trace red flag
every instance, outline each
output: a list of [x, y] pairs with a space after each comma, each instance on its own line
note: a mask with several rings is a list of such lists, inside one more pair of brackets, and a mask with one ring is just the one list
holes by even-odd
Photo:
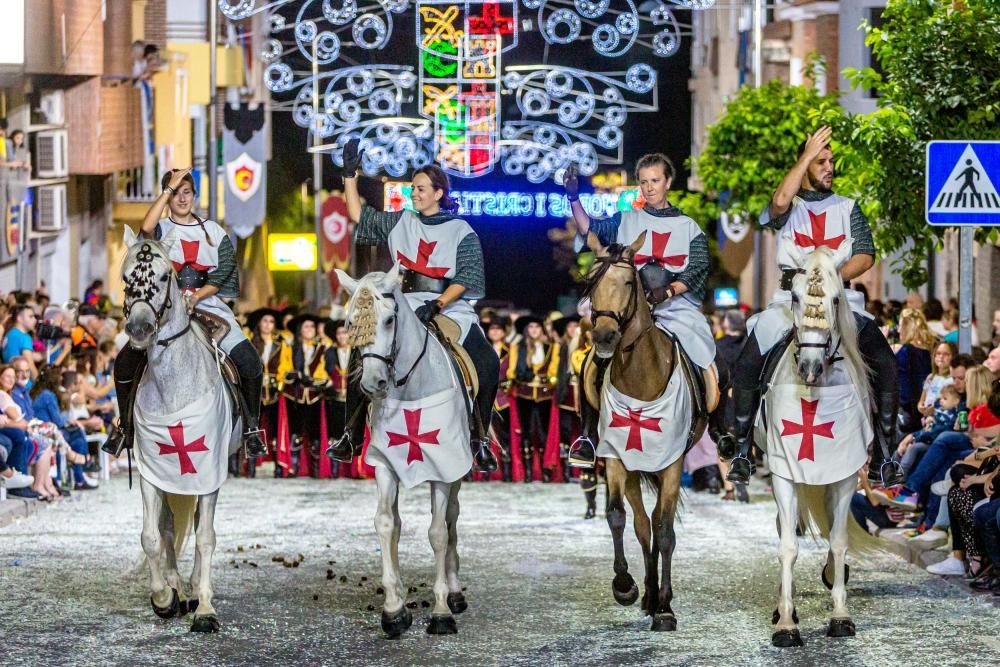
[[323, 270], [327, 272], [331, 294], [336, 295], [339, 289], [339, 283], [333, 269], [338, 268], [344, 270], [348, 269], [350, 262], [351, 226], [345, 201], [341, 196], [331, 195], [324, 200], [321, 209], [321, 223], [322, 232], [320, 241]]

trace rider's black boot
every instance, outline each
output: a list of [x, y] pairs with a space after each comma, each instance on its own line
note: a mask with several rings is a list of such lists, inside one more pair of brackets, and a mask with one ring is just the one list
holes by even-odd
[[263, 377], [262, 373], [254, 378], [240, 378], [240, 391], [246, 404], [247, 420], [242, 437], [247, 456], [252, 458], [267, 456], [267, 446], [264, 439], [265, 435], [263, 430], [259, 428], [259, 422], [260, 400]]
[[368, 415], [369, 399], [362, 389], [360, 383], [361, 376], [360, 365], [360, 359], [357, 353], [352, 352], [349, 364], [350, 369], [345, 403], [344, 408], [347, 414], [343, 434], [329, 444], [326, 455], [335, 462], [350, 463], [356, 455], [360, 455], [364, 442], [364, 431]]
[[748, 484], [753, 471], [752, 463], [750, 457], [753, 442], [752, 433], [753, 427], [760, 401], [761, 392], [758, 388], [746, 389], [733, 387], [733, 396], [735, 412], [734, 435], [736, 442], [736, 455], [732, 460], [727, 480], [736, 484]]
[[[591, 406], [585, 395], [585, 391], [581, 391], [580, 403], [581, 421], [581, 435], [570, 446], [568, 457], [568, 462], [570, 466], [585, 468], [594, 466], [597, 460], [596, 447], [600, 414], [599, 409]], [[601, 392], [605, 371], [611, 360], [600, 359], [595, 355], [590, 363], [595, 363], [597, 367], [597, 377], [596, 388], [599, 397]], [[581, 370], [581, 383], [585, 381], [586, 365]]]
[[100, 449], [115, 457], [120, 456], [123, 450], [132, 448], [134, 436], [132, 425], [132, 406], [134, 402], [134, 394], [147, 362], [146, 352], [125, 344], [115, 361], [114, 380], [119, 409], [119, 418], [109, 429], [108, 436]]
[[490, 446], [490, 441], [488, 437], [481, 437], [474, 433], [470, 440], [470, 444], [472, 451], [474, 468], [477, 472], [492, 473], [499, 469], [499, 464]]
[[880, 482], [886, 487], [893, 486], [902, 482], [901, 468], [898, 463], [891, 458], [891, 453], [897, 445], [897, 433], [898, 391], [876, 393], [874, 397], [876, 430], [875, 440], [872, 447], [868, 476], [871, 481]]

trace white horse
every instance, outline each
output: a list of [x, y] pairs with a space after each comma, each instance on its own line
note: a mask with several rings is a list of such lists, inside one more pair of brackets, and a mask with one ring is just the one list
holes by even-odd
[[872, 548], [873, 539], [850, 518], [850, 503], [857, 486], [857, 471], [865, 465], [871, 436], [869, 375], [859, 350], [854, 317], [849, 307], [833, 254], [826, 248], [818, 248], [805, 261], [803, 271], [795, 277], [791, 293], [792, 341], [774, 370], [757, 427], [757, 443], [766, 443], [774, 497], [778, 507], [781, 577], [778, 601], [772, 620], [776, 627], [771, 642], [778, 647], [802, 646], [794, 602], [793, 566], [798, 555], [797, 528], [801, 524], [829, 539], [830, 547], [822, 579], [832, 591], [833, 610], [827, 633], [831, 637], [853, 637], [856, 631], [846, 605], [846, 585], [850, 568], [844, 563], [849, 546]]
[[[128, 249], [122, 270], [125, 292], [126, 329], [131, 346], [148, 352], [148, 364], [135, 393], [135, 444], [143, 505], [143, 527], [141, 541], [150, 572], [152, 608], [162, 619], [194, 612], [191, 632], [216, 632], [221, 628], [212, 602], [211, 563], [216, 541], [214, 514], [220, 485], [227, 475], [226, 459], [240, 447], [240, 420], [233, 417], [233, 402], [223, 385], [216, 358], [200, 330], [192, 327], [169, 255], [173, 233], [160, 241], [139, 238], [126, 226], [125, 241]], [[193, 523], [196, 536], [196, 548], [190, 581], [191, 599], [178, 572], [177, 559]], [[167, 438], [156, 435], [155, 424], [170, 422]], [[190, 424], [206, 424], [209, 432], [195, 433]], [[192, 488], [202, 489], [197, 493], [189, 493]]]
[[409, 489], [423, 481], [430, 481], [432, 518], [428, 535], [436, 560], [435, 601], [427, 631], [431, 634], [452, 634], [458, 632], [454, 616], [468, 608], [458, 579], [457, 526], [461, 480], [472, 467], [466, 402], [449, 353], [419, 320], [400, 289], [398, 268], [386, 273], [372, 273], [356, 281], [338, 269], [340, 283], [352, 297], [347, 311], [352, 343], [362, 359], [360, 387], [373, 400], [369, 420], [371, 439], [365, 460], [376, 467], [378, 498], [375, 526], [381, 546], [383, 586], [386, 594], [380, 624], [388, 637], [397, 638], [413, 624], [397, 559], [401, 522], [398, 509], [398, 491], [401, 483]]

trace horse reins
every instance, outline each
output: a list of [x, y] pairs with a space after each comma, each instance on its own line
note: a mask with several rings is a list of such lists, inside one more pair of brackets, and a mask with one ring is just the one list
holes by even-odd
[[[634, 317], [638, 310], [638, 291], [636, 286], [639, 279], [633, 262], [623, 259], [620, 250], [607, 257], [596, 259], [602, 265], [592, 279], [586, 291], [587, 296], [612, 266], [617, 266], [630, 269], [633, 275], [633, 280], [629, 282], [629, 298], [628, 311], [621, 313], [616, 311], [596, 309], [591, 309], [591, 318], [595, 325], [597, 318], [602, 317], [612, 319], [623, 332]], [[650, 323], [638, 334], [632, 342], [622, 347], [620, 352], [625, 353], [631, 352], [644, 335], [653, 327], [652, 318]]]
[[399, 351], [398, 342], [399, 304], [393, 293], [381, 293], [382, 297], [392, 300], [394, 305], [393, 336], [389, 356], [385, 356], [371, 352], [361, 353], [360, 360], [372, 358], [385, 363], [394, 380], [396, 389], [406, 384], [422, 359], [426, 354], [430, 333], [425, 327], [425, 334], [421, 351], [411, 367], [401, 380], [395, 380], [395, 362]]
[[[127, 321], [133, 306], [139, 303], [145, 303], [154, 313], [154, 337], [159, 331], [162, 318], [168, 309], [173, 307], [169, 289], [159, 309], [152, 305], [153, 290], [151, 265], [154, 259], [153, 248], [147, 241], [141, 247], [135, 258], [140, 263], [141, 273], [134, 270], [130, 276], [135, 284], [126, 287], [126, 295], [130, 292], [136, 295], [135, 299], [125, 304], [124, 313]], [[162, 340], [157, 340], [156, 345], [165, 347], [188, 332], [191, 328], [191, 321], [189, 317], [187, 325], [177, 333]], [[172, 272], [172, 279], [176, 281], [176, 273]]]

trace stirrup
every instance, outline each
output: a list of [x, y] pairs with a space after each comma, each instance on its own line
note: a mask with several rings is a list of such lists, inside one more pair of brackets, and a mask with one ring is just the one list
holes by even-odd
[[490, 447], [490, 441], [486, 438], [473, 437], [470, 441], [473, 452], [474, 466], [478, 472], [487, 473], [491, 473], [496, 472], [499, 468], [499, 464]]
[[242, 440], [248, 457], [255, 458], [266, 456], [267, 452], [267, 447], [264, 439], [265, 433], [263, 429], [259, 428], [245, 430], [242, 436]]
[[349, 463], [353, 460], [355, 453], [349, 429], [343, 433], [338, 439], [329, 445], [326, 452], [326, 456], [333, 461], [343, 463]]
[[883, 462], [879, 469], [879, 473], [883, 487], [889, 488], [902, 482], [902, 468], [898, 462], [892, 459]]
[[[567, 461], [571, 467], [584, 468], [588, 468], [593, 467], [596, 463], [597, 458], [596, 453], [596, 448], [589, 436], [581, 435], [571, 444], [568, 452]], [[585, 447], [589, 447], [589, 451], [584, 454]]]
[[102, 451], [116, 458], [120, 457], [123, 451], [132, 448], [127, 445], [128, 438], [127, 433], [127, 429], [123, 428], [120, 421], [116, 424], [112, 425], [112, 429], [101, 446]]
[[[727, 480], [735, 484], [749, 484], [749, 478], [753, 475], [754, 467], [753, 462], [745, 455], [741, 453], [734, 457], [730, 463], [730, 470], [727, 476]], [[734, 478], [733, 473], [736, 472], [736, 465], [738, 461], [746, 461], [746, 466], [748, 473], [747, 479], [738, 478]]]

